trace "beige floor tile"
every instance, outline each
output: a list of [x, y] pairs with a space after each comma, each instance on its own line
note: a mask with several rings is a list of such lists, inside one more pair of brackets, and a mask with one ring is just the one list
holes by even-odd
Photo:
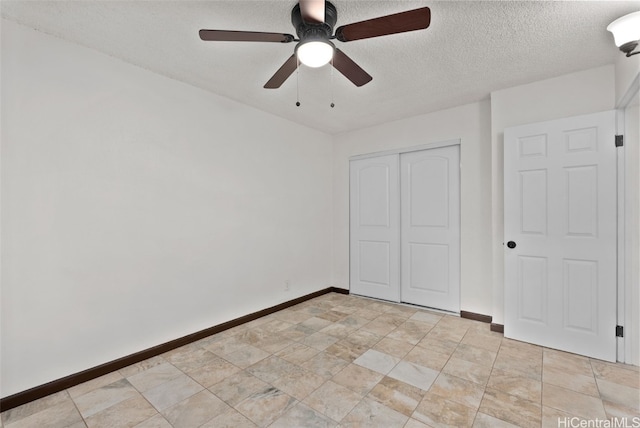
[[532, 401], [537, 403], [541, 403], [542, 391], [542, 382], [529, 378], [494, 368], [488, 382], [487, 387], [527, 400]]
[[424, 338], [431, 328], [431, 324], [422, 323], [414, 321], [407, 321], [399, 326], [385, 337], [392, 339], [406, 342], [415, 345], [418, 343]]
[[347, 336], [356, 330], [356, 328], [347, 326], [338, 323], [334, 323], [320, 330], [320, 334], [321, 333], [335, 337], [341, 339]]
[[404, 428], [430, 428], [429, 426], [423, 423], [418, 421], [415, 419], [410, 418], [405, 425]]
[[407, 317], [400, 314], [396, 314], [392, 313], [390, 309], [388, 311], [379, 316], [376, 320], [385, 323], [389, 324], [394, 326], [394, 329], [405, 323], [407, 319]]
[[446, 399], [430, 392], [425, 395], [412, 415], [413, 418], [434, 428], [465, 427], [471, 427], [473, 423], [476, 413], [476, 409]]
[[443, 318], [443, 315], [431, 312], [425, 311], [420, 310], [413, 314], [409, 319], [412, 320], [430, 324], [435, 325]]
[[634, 417], [640, 417], [640, 412], [636, 409], [628, 407], [615, 403], [603, 400], [604, 407], [606, 413], [609, 418], [614, 418], [621, 419], [626, 418], [631, 421]]
[[604, 400], [634, 409], [640, 413], [640, 390], [636, 388], [633, 388], [608, 381], [604, 379], [597, 379], [597, 383], [601, 398]]
[[519, 397], [486, 387], [479, 410], [480, 412], [504, 421], [526, 428], [535, 428], [540, 426], [541, 422], [541, 405], [535, 402], [523, 399]]
[[467, 345], [497, 353], [500, 347], [502, 340], [502, 336], [495, 336], [484, 333], [479, 333], [475, 330], [469, 329], [460, 343], [466, 345]]
[[240, 413], [234, 409], [231, 409], [226, 412], [214, 418], [200, 427], [201, 428], [255, 428], [256, 425]]
[[543, 351], [543, 367], [555, 369], [557, 372], [561, 372], [581, 375], [589, 377], [594, 377], [589, 358], [569, 353], [546, 348]]
[[134, 397], [116, 404], [101, 411], [86, 419], [86, 424], [88, 428], [94, 428], [132, 427], [154, 416], [158, 412], [140, 394]]
[[240, 371], [238, 367], [217, 356], [204, 365], [186, 373], [190, 376], [190, 377], [203, 386], [207, 388], [236, 373]]
[[295, 343], [295, 341], [312, 334], [315, 331], [296, 325], [290, 329], [280, 332], [280, 333], [268, 336], [257, 342], [254, 346], [269, 353], [275, 353]]
[[326, 382], [326, 378], [317, 374], [305, 370], [290, 373], [276, 380], [272, 384], [279, 389], [298, 400], [302, 401], [310, 394]]
[[384, 376], [379, 373], [355, 364], [350, 364], [334, 376], [331, 380], [336, 383], [345, 387], [363, 396], [367, 394]]
[[227, 361], [238, 367], [242, 368], [246, 368], [270, 356], [268, 352], [262, 350], [251, 345], [247, 345], [247, 346], [239, 350], [224, 356]]
[[[173, 426], [201, 426], [209, 428], [270, 426], [340, 426], [344, 427], [399, 426], [414, 428], [449, 426], [487, 426], [558, 427], [558, 418], [573, 418], [580, 423], [597, 418], [633, 418], [640, 414], [640, 367], [601, 361], [504, 338], [480, 322], [370, 299], [331, 293], [205, 338], [74, 387], [0, 414], [0, 428], [47, 426], [73, 428], [97, 426], [129, 426], [167, 428]], [[302, 401], [339, 401], [343, 395], [351, 395], [350, 407], [332, 418]]]
[[431, 349], [423, 348], [419, 346], [415, 346], [403, 359], [403, 360], [436, 370], [440, 371], [445, 366], [451, 355], [441, 353]]
[[287, 374], [304, 370], [299, 366], [276, 356], [272, 355], [247, 368], [246, 371], [266, 382], [270, 383]]
[[458, 343], [461, 341], [467, 332], [468, 328], [453, 328], [446, 326], [441, 325], [441, 322], [431, 329], [427, 335], [429, 337], [441, 340], [450, 341]]
[[526, 377], [539, 381], [542, 381], [542, 357], [541, 352], [539, 355], [522, 353], [521, 355], [519, 349], [515, 354], [511, 351], [505, 349], [503, 344], [494, 362], [493, 368], [501, 370], [512, 375]]
[[23, 428], [46, 427], [50, 426], [55, 427], [63, 427], [82, 422], [82, 417], [70, 399], [46, 407], [21, 418], [15, 419], [13, 418], [5, 423], [5, 428]]
[[78, 409], [83, 417], [87, 418], [115, 404], [133, 397], [138, 396], [139, 392], [125, 379], [120, 380], [108, 385], [99, 388], [77, 397], [73, 399]]
[[158, 413], [150, 418], [136, 425], [135, 424], [135, 428], [172, 428], [170, 424], [162, 415]]
[[311, 359], [301, 365], [301, 367], [325, 378], [325, 379], [329, 379], [340, 371], [350, 363], [325, 352], [321, 352]]
[[68, 391], [64, 390], [22, 405], [1, 413], [0, 418], [5, 426], [6, 426], [19, 420], [30, 416], [42, 411], [50, 407], [62, 404], [66, 402], [70, 402], [73, 404], [69, 395]]
[[[277, 333], [278, 335], [290, 341], [297, 341], [303, 338], [311, 335], [316, 332], [314, 329], [298, 324], [281, 331]], [[262, 341], [254, 345], [260, 347], [259, 345]]]
[[591, 365], [596, 378], [626, 386], [632, 388], [640, 389], [640, 372], [638, 372], [637, 367], [620, 364], [613, 364], [596, 360], [591, 360]]
[[298, 403], [268, 427], [273, 428], [290, 428], [294, 427], [315, 428], [331, 428], [336, 427], [337, 423], [313, 409], [302, 403]]
[[339, 321], [338, 323], [347, 327], [352, 328], [356, 330], [367, 324], [367, 323], [371, 321], [367, 319], [353, 314]]
[[441, 372], [451, 375], [473, 382], [482, 386], [486, 385], [489, 379], [491, 372], [491, 367], [474, 363], [453, 357], [451, 357], [443, 368]]
[[517, 428], [518, 426], [483, 413], [478, 412], [476, 416], [473, 424], [473, 428]]
[[198, 427], [219, 415], [224, 413], [230, 409], [229, 406], [213, 394], [207, 390], [204, 390], [162, 411], [163, 416], [169, 421], [174, 428], [187, 428]]
[[68, 389], [69, 396], [73, 398], [78, 397], [96, 389], [106, 386], [122, 379], [123, 379], [123, 375], [119, 371], [115, 371], [99, 377], [75, 386]]
[[551, 428], [570, 427], [572, 419], [579, 422], [580, 418], [576, 418], [575, 416], [547, 406], [542, 406], [542, 428]]
[[328, 326], [332, 324], [332, 322], [328, 320], [321, 318], [316, 317], [314, 316], [301, 323], [300, 324], [300, 325], [305, 327], [310, 328], [316, 331], [319, 331]]
[[297, 400], [274, 387], [270, 386], [264, 390], [251, 395], [234, 407], [237, 410], [254, 423], [260, 427], [266, 427], [286, 412], [297, 403]]
[[274, 318], [279, 320], [293, 324], [298, 324], [303, 322], [307, 320], [312, 317], [311, 315], [306, 313], [300, 312], [290, 309], [285, 309], [274, 314]]
[[236, 336], [231, 336], [213, 343], [205, 348], [207, 350], [219, 356], [223, 357], [228, 354], [235, 352], [249, 345], [249, 344]]
[[163, 364], [167, 362], [164, 358], [160, 356], [156, 356], [131, 365], [119, 370], [120, 374], [124, 377], [128, 378], [138, 373], [148, 370], [153, 367]]
[[380, 319], [382, 317], [378, 317], [367, 324], [360, 329], [376, 334], [380, 336], [385, 336], [397, 328], [397, 325]]
[[299, 343], [309, 346], [320, 351], [324, 350], [339, 340], [339, 338], [325, 334], [320, 332], [317, 332], [299, 341]]
[[305, 362], [317, 355], [320, 351], [316, 349], [300, 343], [293, 343], [293, 344], [274, 354], [275, 355], [285, 360], [295, 364], [300, 365]]
[[143, 395], [157, 410], [161, 411], [199, 392], [205, 388], [186, 375], [181, 376], [143, 392]]
[[339, 427], [344, 428], [350, 427], [384, 428], [400, 428], [404, 427], [409, 418], [406, 416], [374, 400], [364, 398], [341, 422]]
[[370, 320], [372, 320], [376, 318], [381, 315], [381, 313], [377, 311], [366, 308], [359, 308], [354, 314], [363, 318]]
[[325, 349], [325, 353], [329, 354], [348, 362], [352, 362], [370, 348], [367, 346], [351, 342], [345, 339], [342, 339]]
[[461, 343], [456, 349], [452, 355], [452, 358], [456, 358], [485, 366], [492, 367], [498, 353], [474, 346]]
[[543, 382], [549, 384], [561, 387], [585, 394], [598, 397], [599, 393], [595, 378], [592, 374], [588, 376], [582, 374], [572, 373], [560, 368], [552, 367], [548, 365], [543, 365]]
[[384, 377], [369, 393], [368, 397], [374, 399], [388, 407], [405, 415], [410, 416], [425, 395], [425, 391], [419, 388], [389, 377]]
[[362, 396], [341, 385], [328, 381], [308, 396], [303, 402], [310, 407], [337, 422], [341, 421], [361, 400]]
[[374, 350], [369, 350], [354, 361], [355, 364], [362, 366], [379, 373], [385, 375], [391, 371], [398, 363], [400, 359], [384, 353]]
[[241, 371], [226, 378], [222, 381], [210, 387], [209, 391], [213, 392], [216, 396], [224, 401], [232, 407], [251, 395], [264, 390], [270, 385], [245, 371]]
[[450, 401], [456, 402], [475, 409], [479, 408], [483, 395], [484, 391], [483, 387], [475, 383], [446, 374], [441, 373], [435, 381], [429, 391]]
[[357, 330], [346, 337], [345, 339], [350, 342], [360, 345], [368, 347], [372, 347], [378, 343], [382, 338], [382, 337], [373, 333], [361, 330]]
[[602, 419], [606, 418], [603, 404], [601, 399], [594, 397], [582, 394], [563, 388], [548, 384], [544, 384], [542, 392], [542, 405], [552, 407], [557, 409], [579, 417], [583, 417], [589, 419]]
[[195, 370], [214, 361], [219, 360], [220, 357], [205, 349], [200, 348], [186, 352], [178, 352], [166, 355], [165, 359], [177, 368], [184, 372], [194, 371]]
[[182, 372], [170, 363], [165, 362], [165, 363], [153, 366], [146, 370], [137, 373], [126, 379], [139, 391], [143, 392], [171, 380], [183, 375]]
[[405, 357], [407, 353], [413, 349], [415, 346], [409, 343], [388, 338], [389, 337], [384, 337], [371, 348], [379, 351], [396, 357], [401, 359]]

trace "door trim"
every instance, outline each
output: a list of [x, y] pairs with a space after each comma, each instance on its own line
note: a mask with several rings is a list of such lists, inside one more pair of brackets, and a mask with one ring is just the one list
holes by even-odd
[[349, 161], [356, 160], [364, 159], [395, 154], [400, 154], [413, 152], [444, 147], [457, 145], [461, 145], [461, 139], [453, 139], [440, 142], [430, 143], [407, 147], [403, 148], [393, 149], [387, 150], [356, 155], [349, 157]]

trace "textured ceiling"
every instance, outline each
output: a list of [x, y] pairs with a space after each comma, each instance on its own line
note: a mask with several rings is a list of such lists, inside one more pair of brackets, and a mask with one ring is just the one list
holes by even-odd
[[[67, 40], [81, 44], [142, 67], [302, 124], [333, 134], [464, 104], [488, 98], [491, 91], [612, 63], [619, 54], [605, 26], [620, 16], [640, 9], [640, 1], [524, 1], [371, 1], [333, 0], [338, 12], [337, 26], [428, 5], [432, 14], [431, 26], [426, 30], [346, 43], [335, 43], [373, 77], [373, 82], [358, 88], [328, 66], [317, 69], [301, 67], [297, 80], [295, 73], [277, 90], [263, 90], [263, 85], [292, 53], [296, 44], [204, 42], [199, 39], [197, 31], [201, 28], [295, 33], [290, 21], [290, 11], [297, 1], [15, 1], [3, 0], [0, 4], [3, 17]], [[298, 91], [301, 107], [295, 106]]]

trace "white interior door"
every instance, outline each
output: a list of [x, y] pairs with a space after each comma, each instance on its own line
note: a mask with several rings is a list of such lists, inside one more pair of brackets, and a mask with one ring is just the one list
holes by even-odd
[[350, 289], [351, 293], [398, 302], [400, 297], [399, 274], [399, 193], [398, 154], [350, 161]]
[[460, 311], [460, 176], [459, 145], [444, 147], [400, 154], [401, 186], [401, 298], [404, 302], [456, 312]]
[[615, 362], [616, 354], [616, 150], [614, 144], [615, 112], [594, 114], [505, 129], [504, 134], [505, 310], [505, 336], [524, 341]]

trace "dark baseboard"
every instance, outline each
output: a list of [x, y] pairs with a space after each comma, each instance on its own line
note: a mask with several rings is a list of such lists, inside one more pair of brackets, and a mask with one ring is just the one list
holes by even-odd
[[182, 337], [132, 354], [103, 364], [35, 387], [0, 399], [0, 411], [4, 412], [8, 410], [66, 389], [161, 354], [212, 335], [293, 306], [316, 297], [333, 292], [341, 294], [349, 294], [348, 290], [334, 287], [330, 287], [262, 310]]
[[480, 314], [464, 311], [460, 311], [460, 317], [463, 318], [482, 322], [487, 323], [491, 323], [492, 321], [492, 316]]
[[500, 324], [491, 323], [490, 328], [491, 331], [500, 333], [504, 334], [504, 325]]

